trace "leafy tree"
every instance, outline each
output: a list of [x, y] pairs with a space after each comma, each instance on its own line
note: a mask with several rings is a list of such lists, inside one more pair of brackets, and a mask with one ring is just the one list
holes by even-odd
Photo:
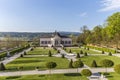
[[95, 60], [94, 59], [92, 63], [91, 66], [92, 67], [97, 67], [97, 64]]
[[49, 70], [50, 75], [51, 73], [51, 69], [55, 68], [57, 65], [55, 62], [48, 62], [47, 61], [46, 66]]
[[69, 63], [69, 68], [73, 68], [73, 64], [72, 66], [73, 63], [72, 58]]
[[105, 67], [106, 69], [106, 74], [107, 72], [107, 67], [112, 67], [114, 64], [114, 62], [110, 60], [106, 59], [105, 59], [100, 62], [101, 66]]
[[88, 69], [83, 69], [81, 72], [81, 73], [83, 76], [87, 76], [87, 77], [92, 75], [92, 72]]
[[57, 49], [57, 53], [60, 53], [59, 49], [58, 51]]
[[119, 75], [120, 74], [120, 64], [119, 64], [114, 67], [115, 73], [116, 71]]
[[50, 50], [49, 49], [48, 56], [51, 57], [52, 57], [52, 54]]
[[2, 63], [0, 63], [0, 71], [2, 71], [6, 69], [4, 64]]
[[84, 65], [82, 61], [76, 61], [74, 62], [73, 63], [73, 67], [76, 68], [77, 68], [77, 72], [78, 72], [78, 68], [82, 68]]

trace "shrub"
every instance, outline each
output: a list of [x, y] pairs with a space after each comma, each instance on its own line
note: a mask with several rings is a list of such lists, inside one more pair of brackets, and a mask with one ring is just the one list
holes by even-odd
[[72, 53], [71, 49], [70, 48], [69, 53]]
[[2, 63], [0, 63], [0, 71], [2, 71], [6, 69], [4, 64]]
[[101, 66], [106, 67], [112, 67], [114, 64], [114, 62], [110, 60], [106, 59], [105, 59], [100, 62]]
[[52, 57], [51, 51], [49, 49], [48, 56], [51, 57]]
[[69, 68], [73, 68], [73, 64], [72, 66], [73, 63], [72, 58], [69, 63]]
[[92, 63], [91, 66], [92, 67], [97, 67], [97, 64], [95, 60], [94, 59]]
[[86, 49], [89, 50], [89, 47]]
[[103, 52], [102, 50], [102, 54], [105, 54], [104, 50]]
[[23, 57], [23, 54], [21, 54], [20, 57]]
[[51, 69], [56, 67], [58, 65], [54, 62], [47, 62], [46, 65], [47, 68], [50, 69], [49, 73], [51, 73]]
[[76, 62], [72, 62], [74, 63], [72, 64], [74, 68], [77, 68], [77, 72], [78, 72], [78, 68], [82, 68], [84, 65], [82, 61], [74, 61]]
[[81, 72], [81, 73], [83, 76], [87, 76], [87, 77], [92, 75], [92, 72], [88, 69], [83, 69]]
[[84, 56], [88, 56], [87, 51], [86, 53], [85, 51]]
[[80, 50], [80, 54], [83, 54], [83, 52], [84, 51]]
[[112, 56], [112, 53], [110, 51], [108, 55], [111, 56]]
[[80, 54], [78, 52], [76, 58], [80, 58]]
[[60, 56], [63, 58], [65, 58], [65, 55], [63, 54]]
[[59, 49], [58, 51], [57, 49], [57, 53], [60, 53]]
[[31, 48], [31, 52], [32, 51], [35, 49]]
[[27, 55], [26, 51], [24, 51], [24, 55]]
[[120, 74], [120, 64], [119, 64], [115, 66], [114, 69], [116, 73]]

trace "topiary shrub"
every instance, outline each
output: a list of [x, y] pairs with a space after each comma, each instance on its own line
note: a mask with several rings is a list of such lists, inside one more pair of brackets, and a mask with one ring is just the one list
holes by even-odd
[[114, 71], [119, 74], [120, 74], [120, 64], [119, 64], [114, 67]]
[[50, 50], [49, 49], [48, 56], [51, 57], [52, 57], [52, 54]]
[[72, 64], [74, 68], [77, 68], [77, 72], [78, 72], [78, 68], [82, 68], [84, 65], [82, 61], [74, 61], [76, 62], [72, 62], [74, 63]]
[[35, 49], [31, 48], [31, 52], [32, 51]]
[[59, 49], [58, 51], [57, 49], [57, 53], [60, 53]]
[[85, 51], [84, 56], [88, 56], [87, 51], [86, 53]]
[[72, 66], [73, 63], [72, 58], [69, 63], [69, 68], [73, 68], [73, 64]]
[[108, 55], [111, 56], [112, 56], [112, 53], [110, 51]]
[[56, 67], [58, 65], [54, 62], [48, 62], [47, 61], [46, 66], [49, 70], [50, 75], [51, 73], [51, 69]]
[[95, 60], [94, 59], [92, 63], [91, 66], [92, 67], [97, 67], [97, 64]]
[[83, 52], [84, 51], [80, 50], [80, 54], [83, 54]]
[[102, 50], [102, 54], [105, 54], [104, 50], [103, 52]]
[[88, 69], [83, 69], [81, 72], [81, 73], [83, 76], [87, 76], [87, 77], [92, 75], [92, 72]]
[[27, 55], [26, 51], [24, 51], [24, 55]]
[[65, 58], [65, 55], [63, 54], [60, 56], [63, 58]]
[[21, 54], [20, 57], [23, 57], [23, 54]]
[[71, 49], [70, 48], [69, 53], [72, 53]]
[[76, 58], [80, 58], [80, 54], [78, 53], [77, 52]]
[[5, 65], [2, 63], [0, 63], [0, 71], [6, 70]]

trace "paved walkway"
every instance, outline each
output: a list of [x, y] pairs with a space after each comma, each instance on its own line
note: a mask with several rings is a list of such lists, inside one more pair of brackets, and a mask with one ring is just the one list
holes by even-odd
[[20, 57], [20, 55], [24, 53], [24, 51], [28, 52], [28, 50], [29, 52], [31, 48], [27, 49], [17, 54], [14, 55], [14, 56], [4, 59], [6, 60], [0, 61], [4, 64], [6, 64], [14, 60], [19, 57]]
[[[24, 75], [28, 75], [41, 74], [49, 74], [49, 70], [42, 70], [40, 71], [36, 70], [33, 70], [29, 71], [22, 71], [8, 72], [0, 72], [0, 76], [13, 76]], [[55, 70], [51, 70], [51, 74], [55, 74], [68, 73], [77, 73], [77, 69], [57, 69]], [[103, 68], [93, 68], [90, 70], [94, 73], [101, 72], [105, 72], [107, 71]], [[108, 68], [108, 71], [106, 72], [113, 72], [115, 71], [111, 68]], [[80, 68], [79, 67], [78, 72], [81, 72], [82, 69], [87, 69], [85, 68]]]

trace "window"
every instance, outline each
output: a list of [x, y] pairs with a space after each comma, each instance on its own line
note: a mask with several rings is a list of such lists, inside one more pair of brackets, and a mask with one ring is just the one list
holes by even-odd
[[41, 44], [44, 44], [44, 41], [41, 41]]
[[69, 44], [71, 44], [71, 41], [68, 41]]
[[65, 44], [67, 44], [67, 41], [65, 41]]
[[47, 44], [47, 41], [45, 41], [45, 44]]
[[48, 44], [51, 44], [51, 41], [48, 41]]

